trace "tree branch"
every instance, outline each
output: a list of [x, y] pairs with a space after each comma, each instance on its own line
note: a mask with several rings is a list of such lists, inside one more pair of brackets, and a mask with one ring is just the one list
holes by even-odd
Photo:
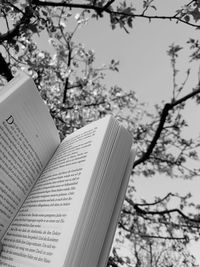
[[172, 104], [172, 108], [173, 108], [178, 105], [181, 104], [189, 99], [190, 99], [200, 93], [200, 89], [198, 86], [198, 88], [192, 91], [192, 92], [176, 101], [175, 100]]
[[14, 9], [18, 12], [24, 15], [25, 13], [23, 11], [13, 4], [11, 2], [7, 1], [8, 4]]
[[10, 81], [13, 77], [11, 70], [8, 63], [6, 62], [1, 53], [0, 54], [0, 75], [4, 76], [7, 80], [8, 81]]
[[172, 209], [166, 210], [168, 209], [161, 211], [146, 211], [142, 209], [137, 206], [135, 206], [135, 209], [140, 213], [147, 215], [164, 215], [166, 214], [177, 213], [186, 220], [197, 223], [200, 223], [200, 219], [197, 219], [191, 218], [186, 215], [181, 211], [178, 209]]
[[[72, 59], [72, 49], [70, 44], [70, 40], [66, 40], [66, 38], [64, 38], [66, 41], [67, 46], [68, 50], [68, 54], [67, 67], [70, 68]], [[63, 97], [63, 105], [66, 101], [67, 97], [67, 93], [69, 85], [69, 74], [66, 79], [64, 88]], [[61, 30], [63, 37], [64, 35], [63, 30]]]
[[103, 9], [105, 10], [108, 9], [111, 5], [111, 4], [115, 2], [115, 0], [110, 0], [104, 5]]
[[65, 2], [42, 1], [38, 0], [32, 0], [32, 4], [39, 6], [43, 6], [62, 7], [74, 8], [83, 9], [88, 9], [96, 11], [101, 17], [103, 12], [117, 16], [122, 16], [135, 18], [137, 17], [147, 19], [150, 21], [153, 19], [163, 19], [172, 21], [172, 20], [181, 22], [190, 26], [199, 28], [200, 26], [200, 25], [195, 24], [185, 20], [175, 14], [174, 16], [156, 16], [146, 15], [142, 13], [140, 14], [127, 13], [122, 11], [114, 11], [110, 9], [111, 4], [115, 1], [113, 0], [108, 1], [108, 3], [103, 6], [94, 5], [86, 4], [81, 4]]
[[[150, 21], [153, 20], [168, 20], [173, 21], [180, 22], [187, 25], [192, 27], [196, 27], [198, 30], [200, 27], [200, 25], [198, 25], [194, 23], [192, 23], [181, 18], [176, 16], [177, 15], [171, 16], [154, 16], [148, 15], [138, 14], [134, 14], [133, 17], [135, 17], [147, 19]], [[116, 12], [114, 13], [118, 13], [120, 12]]]
[[160, 136], [162, 131], [168, 115], [170, 110], [174, 107], [173, 106], [171, 103], [166, 103], [164, 107], [161, 114], [160, 119], [160, 121], [158, 125], [157, 129], [151, 142], [146, 151], [139, 159], [134, 162], [133, 167], [134, 168], [138, 165], [145, 162], [147, 160], [148, 160], [154, 149]]
[[[167, 214], [177, 213], [182, 216], [181, 217], [190, 222], [199, 223], [200, 223], [200, 219], [191, 218], [183, 213], [181, 210], [177, 209], [168, 209], [160, 211], [155, 211], [145, 210], [139, 207], [139, 205], [133, 203], [133, 205], [132, 205], [135, 210], [136, 211], [138, 215], [143, 215], [141, 216], [148, 215], [157, 215], [161, 216]], [[128, 214], [133, 215], [133, 213], [125, 210], [123, 210], [123, 212]]]
[[133, 167], [134, 168], [138, 165], [148, 160], [154, 149], [161, 134], [168, 115], [170, 110], [171, 110], [178, 105], [183, 103], [200, 93], [200, 89], [199, 87], [195, 90], [194, 90], [190, 93], [179, 99], [175, 101], [174, 100], [170, 103], [166, 103], [162, 111], [160, 116], [160, 120], [158, 126], [152, 139], [152, 140], [147, 148], [147, 149], [139, 159], [134, 162]]
[[14, 38], [19, 36], [20, 34], [20, 30], [24, 25], [28, 25], [32, 16], [33, 16], [33, 12], [31, 8], [27, 6], [25, 9], [25, 13], [24, 11], [23, 15], [16, 25], [12, 30], [8, 30], [6, 33], [2, 34], [0, 34], [0, 44], [1, 44], [5, 41], [9, 42], [13, 42]]
[[[135, 210], [138, 214], [147, 215], [162, 215], [174, 213], [177, 213], [186, 220], [191, 222], [200, 223], [200, 219], [197, 219], [191, 218], [183, 213], [181, 210], [177, 209], [168, 209], [160, 211], [155, 211], [145, 210], [140, 207], [143, 206], [149, 206], [158, 204], [165, 200], [170, 196], [175, 196], [174, 194], [170, 193], [165, 196], [165, 197], [158, 201], [153, 203], [141, 204], [134, 203], [131, 199], [129, 199], [126, 197], [125, 199]], [[125, 211], [125, 213], [128, 213], [133, 215], [130, 211], [130, 213]]]
[[[108, 12], [108, 9], [105, 10], [105, 8], [101, 6], [86, 4], [73, 3], [65, 2], [61, 2], [45, 1], [45, 2], [38, 0], [32, 0], [32, 4], [38, 6], [44, 6], [61, 7], [75, 8], [82, 9], [88, 9], [96, 11], [98, 13], [102, 13], [104, 11]], [[110, 10], [109, 11], [110, 13]]]
[[[138, 235], [142, 238], [152, 238], [157, 239], [172, 240], [188, 240], [188, 237], [187, 236], [177, 237], [173, 236], [169, 236], [153, 235], [149, 235], [143, 234], [139, 232], [134, 233]], [[132, 229], [130, 229], [124, 226], [125, 225], [120, 222], [119, 223], [119, 227], [126, 231], [127, 232], [128, 232], [132, 233]]]
[[164, 201], [171, 196], [176, 196], [176, 195], [172, 193], [168, 193], [166, 196], [159, 200], [155, 202], [151, 203], [140, 203], [142, 204], [137, 203], [133, 203], [133, 202], [132, 200], [127, 198], [126, 196], [125, 200], [132, 206], [136, 205], [139, 206], [153, 206], [158, 204]]
[[189, 238], [185, 236], [181, 237], [175, 237], [171, 236], [173, 237], [167, 236], [162, 236], [148, 235], [142, 235], [141, 233], [140, 237], [145, 238], [161, 239], [164, 240], [186, 240]]

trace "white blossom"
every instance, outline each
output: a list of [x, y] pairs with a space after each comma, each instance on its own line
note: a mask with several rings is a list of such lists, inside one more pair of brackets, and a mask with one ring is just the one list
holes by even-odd
[[75, 19], [78, 21], [80, 18], [80, 13], [78, 13], [75, 15]]

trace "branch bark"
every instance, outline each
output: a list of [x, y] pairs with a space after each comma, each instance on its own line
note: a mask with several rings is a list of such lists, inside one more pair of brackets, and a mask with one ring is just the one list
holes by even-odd
[[[186, 236], [179, 237], [173, 236], [167, 236], [155, 235], [151, 235], [143, 234], [140, 232], [138, 232], [133, 234], [136, 234], [142, 238], [156, 239], [171, 240], [186, 240], [189, 238]], [[127, 232], [128, 232], [132, 233], [132, 229], [130, 229], [126, 227], [125, 226], [125, 225], [120, 222], [119, 223], [119, 227], [120, 227]]]
[[0, 52], [0, 75], [4, 76], [8, 82], [9, 81], [13, 78], [13, 76], [11, 70], [9, 66], [9, 65], [4, 58]]
[[[126, 200], [134, 209], [138, 214], [145, 215], [157, 215], [161, 216], [167, 214], [177, 213], [184, 219], [190, 222], [196, 223], [200, 223], [200, 219], [198, 219], [192, 218], [184, 214], [181, 210], [177, 209], [167, 209], [159, 211], [159, 210], [154, 211], [142, 209], [140, 204], [138, 204], [134, 203], [131, 199], [126, 198]], [[125, 213], [133, 215], [131, 212], [127, 211], [124, 210]], [[167, 199], [165, 198], [169, 196], [169, 193], [164, 199], [162, 200]], [[152, 205], [154, 204], [149, 204]]]
[[131, 205], [137, 204], [136, 205], [141, 207], [142, 206], [154, 206], [161, 203], [162, 202], [163, 202], [168, 198], [171, 196], [174, 197], [172, 196], [176, 196], [176, 195], [172, 193], [168, 193], [166, 196], [159, 200], [155, 202], [149, 203], [143, 203], [141, 204], [137, 203], [133, 203], [131, 199], [128, 199], [126, 196], [125, 200]]
[[139, 159], [134, 162], [133, 167], [134, 168], [138, 165], [147, 161], [152, 153], [155, 147], [164, 127], [165, 123], [170, 111], [177, 106], [183, 103], [200, 93], [200, 87], [197, 88], [190, 93], [179, 99], [170, 103], [166, 103], [161, 113], [159, 123], [151, 142], [147, 148], [147, 149]]
[[31, 17], [33, 16], [33, 12], [31, 8], [28, 5], [25, 9], [25, 13], [24, 11], [23, 15], [16, 25], [13, 29], [9, 30], [4, 34], [0, 34], [0, 44], [1, 44], [5, 41], [9, 42], [13, 42], [15, 38], [19, 36], [20, 35], [20, 31], [22, 27], [29, 24], [30, 22]]
[[[65, 104], [67, 99], [67, 93], [69, 85], [69, 75], [66, 79], [64, 88], [63, 97], [63, 104]], [[68, 51], [68, 60], [67, 64], [68, 68], [70, 68], [72, 57], [72, 50], [70, 45], [70, 41], [67, 41]]]
[[168, 209], [160, 211], [146, 211], [135, 205], [135, 207], [134, 207], [138, 213], [140, 213], [146, 215], [162, 215], [174, 213], [178, 213], [183, 218], [188, 221], [196, 223], [200, 223], [200, 219], [197, 219], [191, 218], [184, 214], [181, 210], [177, 209], [169, 209], [168, 211]]
[[38, 0], [33, 0], [32, 3], [33, 4], [37, 6], [43, 6], [62, 7], [74, 8], [83, 9], [87, 9], [96, 11], [99, 16], [102, 16], [103, 12], [117, 16], [121, 16], [128, 17], [137, 18], [135, 17], [147, 19], [150, 21], [153, 19], [158, 19], [174, 21], [183, 23], [193, 27], [200, 28], [200, 25], [184, 20], [180, 15], [180, 17], [176, 14], [172, 16], [156, 16], [146, 15], [142, 12], [141, 14], [128, 13], [121, 11], [115, 11], [111, 9], [111, 4], [115, 1], [108, 1], [108, 3], [103, 6], [97, 5], [85, 4], [73, 3], [65, 2], [61, 2], [45, 1], [45, 2]]

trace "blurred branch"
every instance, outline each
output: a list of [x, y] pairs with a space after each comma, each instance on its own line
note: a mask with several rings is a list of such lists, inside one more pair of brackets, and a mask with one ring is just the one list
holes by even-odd
[[[140, 232], [136, 232], [138, 233], [133, 233], [138, 235], [142, 238], [155, 239], [172, 240], [188, 240], [188, 236], [177, 237], [175, 236], [170, 236], [154, 235], [149, 235], [143, 234]], [[119, 223], [119, 227], [126, 231], [127, 232], [128, 232], [132, 233], [132, 229], [130, 229], [126, 227], [125, 226], [125, 225], [120, 222]]]
[[161, 199], [158, 200], [158, 201], [151, 203], [140, 203], [142, 204], [136, 203], [138, 204], [134, 203], [133, 202], [132, 200], [127, 198], [127, 196], [125, 199], [129, 204], [133, 206], [133, 205], [142, 206], [153, 206], [159, 204], [164, 201], [171, 196], [176, 196], [176, 195], [172, 193], [168, 193], [166, 196]]
[[168, 240], [185, 240], [188, 238], [186, 236], [178, 237], [162, 236], [148, 235], [140, 235], [140, 237], [145, 238], [161, 239]]
[[2, 10], [3, 15], [6, 22], [7, 30], [8, 31], [10, 31], [8, 20], [5, 12]]
[[19, 8], [13, 4], [11, 2], [7, 1], [8, 5], [10, 6], [18, 12], [23, 14], [24, 15], [26, 14]]
[[183, 218], [186, 220], [197, 223], [200, 223], [200, 219], [197, 219], [191, 218], [184, 214], [181, 210], [177, 209], [169, 209], [168, 211], [168, 209], [160, 211], [149, 211], [149, 210], [147, 211], [143, 209], [142, 209], [137, 205], [134, 206], [134, 207], [137, 212], [142, 214], [149, 215], [162, 215], [174, 213], [178, 213]]
[[[154, 211], [142, 209], [142, 208], [140, 207], [145, 205], [139, 204], [134, 203], [131, 199], [126, 198], [126, 200], [134, 209], [137, 213], [139, 216], [139, 214], [144, 215], [159, 215], [161, 216], [167, 214], [178, 213], [184, 219], [188, 221], [196, 223], [200, 223], [200, 219], [191, 218], [183, 213], [181, 210], [177, 209], [167, 209], [159, 211], [158, 210]], [[149, 204], [149, 206], [151, 205], [155, 205], [159, 203], [164, 200], [171, 195], [173, 194], [169, 193], [168, 195], [159, 201], [154, 203]], [[130, 214], [134, 215], [130, 212], [125, 210], [122, 211], [128, 214]], [[146, 206], [148, 205], [147, 203]]]
[[5, 41], [9, 42], [13, 42], [15, 37], [18, 37], [20, 34], [20, 30], [21, 30], [23, 26], [28, 25], [30, 22], [30, 20], [33, 15], [33, 11], [28, 5], [25, 9], [25, 12], [24, 12], [22, 17], [21, 18], [18, 22], [13, 29], [9, 30], [5, 33], [4, 34], [0, 34], [0, 44], [4, 42]]
[[105, 10], [109, 8], [111, 5], [112, 4], [116, 1], [114, 0], [109, 0], [104, 6], [104, 8]]

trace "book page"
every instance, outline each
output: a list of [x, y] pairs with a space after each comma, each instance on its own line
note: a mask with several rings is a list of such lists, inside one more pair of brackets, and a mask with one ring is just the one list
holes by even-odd
[[112, 217], [111, 217], [109, 225], [101, 252], [98, 263], [96, 267], [106, 267], [108, 262], [109, 254], [113, 241], [117, 225], [118, 220], [121, 210], [122, 206], [125, 196], [128, 184], [130, 177], [133, 164], [136, 155], [136, 151], [133, 149], [131, 152], [130, 156], [123, 179], [120, 188], [115, 206], [113, 210]]
[[3, 236], [8, 226], [41, 172], [55, 151], [59, 143], [59, 139], [57, 131], [49, 114], [39, 94], [32, 81], [26, 76], [19, 74], [16, 79], [12, 80], [4, 89], [4, 95], [0, 90], [0, 239]]
[[[92, 267], [96, 266], [98, 261], [103, 244], [106, 237], [106, 233], [109, 225], [118, 194], [121, 189], [122, 182], [126, 169], [128, 160], [130, 156], [130, 150], [132, 142], [131, 135], [122, 127], [120, 127], [116, 138], [111, 151], [110, 152], [110, 156], [104, 169], [104, 173], [102, 179], [101, 190], [99, 187], [99, 196], [96, 203], [95, 207], [90, 215], [90, 220], [92, 223], [87, 222], [89, 233], [82, 244], [82, 257], [74, 257], [74, 265], [71, 264], [70, 266], [77, 266]], [[76, 245], [79, 247], [81, 242]]]
[[4, 248], [0, 258], [0, 265], [3, 266], [23, 267], [28, 266], [55, 266], [59, 267], [63, 266], [67, 252], [71, 242], [82, 204], [88, 188], [91, 176], [105, 133], [109, 118], [107, 118], [87, 126], [71, 135], [63, 141], [52, 158], [42, 174], [39, 178], [10, 227], [3, 240], [3, 244]]

